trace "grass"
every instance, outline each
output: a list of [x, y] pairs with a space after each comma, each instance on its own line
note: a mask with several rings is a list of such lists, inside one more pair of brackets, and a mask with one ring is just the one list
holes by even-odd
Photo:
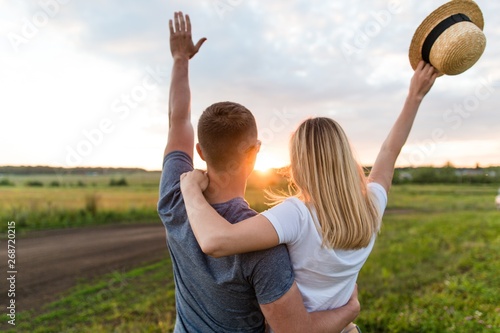
[[498, 291], [500, 284], [500, 212], [494, 209], [495, 186], [419, 185], [394, 186], [389, 198], [389, 205], [381, 232], [371, 255], [361, 272], [358, 281], [363, 311], [358, 321], [359, 325], [369, 332], [494, 332], [500, 330], [500, 295]]
[[73, 332], [105, 333], [112, 332], [172, 332], [175, 322], [175, 301], [173, 276], [170, 268], [171, 264], [169, 259], [134, 269], [128, 272], [114, 272], [94, 281], [82, 282], [61, 299], [47, 306], [43, 314], [34, 316], [32, 312], [17, 313], [15, 329], [6, 329], [5, 332], [28, 332], [32, 333]]
[[[0, 187], [0, 220], [7, 221], [15, 221], [19, 233], [35, 230], [61, 228], [122, 222], [144, 222], [157, 221], [156, 205], [158, 198], [158, 183], [154, 184], [151, 180], [140, 178], [135, 179], [132, 177], [130, 186], [116, 187], [108, 187], [110, 177], [97, 179], [95, 185], [82, 187], [68, 185], [71, 177], [62, 182], [65, 186], [55, 187], [45, 186], [52, 178], [45, 176], [38, 176], [37, 181], [41, 181], [45, 185], [41, 187], [32, 187], [23, 185], [23, 176], [15, 180], [16, 186]], [[0, 226], [0, 232], [5, 232], [7, 225], [3, 222]]]
[[389, 209], [408, 209], [423, 212], [427, 211], [432, 212], [457, 211], [491, 211], [495, 206], [495, 197], [497, 194], [498, 185], [400, 185], [392, 187], [389, 200]]
[[[398, 185], [391, 190], [388, 209], [384, 218], [383, 227], [370, 257], [361, 272], [358, 281], [362, 311], [356, 322], [360, 325], [364, 332], [412, 333], [423, 332], [500, 332], [500, 211], [495, 210], [494, 201], [498, 186], [446, 185]], [[126, 272], [116, 272], [94, 281], [82, 281], [80, 285], [71, 290], [60, 300], [46, 307], [43, 314], [18, 313], [16, 332], [171, 332], [175, 321], [174, 287], [170, 261], [165, 260]], [[249, 188], [247, 200], [260, 211], [265, 208], [260, 187]], [[148, 190], [140, 195], [148, 196]]]
[[456, 211], [450, 212], [391, 214], [386, 216], [382, 230], [373, 252], [360, 273], [358, 283], [363, 310], [357, 323], [367, 332], [492, 332], [500, 328], [500, 297], [498, 290], [500, 283], [500, 211], [479, 212]]

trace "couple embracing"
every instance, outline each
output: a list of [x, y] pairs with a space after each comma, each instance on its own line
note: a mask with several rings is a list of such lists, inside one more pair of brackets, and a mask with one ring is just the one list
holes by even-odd
[[[296, 192], [289, 197], [276, 197], [278, 204], [261, 214], [252, 210], [244, 199], [247, 178], [253, 170], [260, 147], [255, 119], [250, 111], [239, 103], [223, 102], [210, 105], [199, 118], [197, 131], [199, 143], [195, 145], [190, 106], [191, 97], [188, 72], [190, 59], [197, 54], [205, 39], [193, 44], [190, 17], [180, 12], [170, 22], [170, 45], [173, 58], [173, 67], [170, 92], [168, 142], [165, 148], [158, 211], [166, 230], [167, 242], [173, 265], [177, 311], [175, 332], [303, 332], [361, 332], [353, 322], [359, 313], [356, 280], [373, 247], [381, 222], [392, 180], [395, 162], [409, 134], [420, 104], [439, 74], [431, 65], [420, 62], [411, 81], [407, 98], [400, 114], [387, 137], [368, 176], [353, 155], [348, 139], [338, 123], [328, 118], [314, 118], [303, 121], [290, 138], [290, 181]], [[193, 169], [194, 148], [207, 165], [207, 172]]]

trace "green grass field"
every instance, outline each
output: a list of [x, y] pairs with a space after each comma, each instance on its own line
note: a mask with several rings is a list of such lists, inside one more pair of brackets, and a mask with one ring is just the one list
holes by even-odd
[[[123, 175], [119, 174], [105, 175], [48, 175], [26, 176], [12, 176], [8, 179], [16, 186], [0, 186], [0, 221], [16, 221], [19, 233], [34, 230], [86, 226], [90, 225], [116, 223], [157, 221], [156, 205], [158, 198], [158, 186], [160, 173], [153, 172]], [[128, 186], [109, 186], [110, 181], [125, 178]], [[44, 186], [26, 186], [30, 182], [39, 182]], [[0, 226], [0, 233], [6, 230], [7, 224], [3, 222]], [[58, 182], [58, 186], [51, 186], [54, 182]]]
[[[362, 311], [357, 321], [364, 332], [500, 332], [500, 213], [493, 205], [498, 186], [446, 185], [398, 185], [390, 192], [389, 205], [374, 251], [361, 271], [358, 282]], [[60, 300], [46, 307], [43, 314], [19, 313], [16, 319], [17, 327], [11, 332], [171, 332], [175, 319], [174, 285], [169, 260], [146, 265], [128, 272], [117, 272], [93, 281], [83, 281]], [[111, 210], [126, 206], [132, 202], [143, 202], [145, 209], [155, 209], [157, 190], [152, 187], [142, 192], [137, 190], [142, 186], [136, 185], [120, 192], [123, 196], [120, 204], [107, 206], [108, 196], [104, 186], [98, 189], [103, 198], [102, 206]], [[261, 190], [257, 187], [251, 187], [246, 198], [254, 207], [263, 208]], [[74, 188], [79, 194], [91, 189]], [[82, 201], [74, 209], [81, 209]], [[48, 187], [40, 191], [51, 191]], [[126, 196], [132, 196], [125, 202]]]

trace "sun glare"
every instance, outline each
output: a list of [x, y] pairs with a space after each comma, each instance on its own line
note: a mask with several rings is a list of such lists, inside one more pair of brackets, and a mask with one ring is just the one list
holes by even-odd
[[254, 169], [255, 170], [262, 173], [266, 173], [269, 172], [272, 167], [269, 163], [262, 159], [258, 159], [256, 162]]
[[279, 168], [283, 166], [283, 161], [280, 161], [280, 159], [267, 152], [262, 152], [258, 154], [257, 160], [254, 169], [262, 173], [267, 173], [271, 171], [271, 169], [275, 168]]
[[256, 165], [254, 169], [256, 171], [262, 174], [266, 174], [270, 172], [271, 170], [271, 168], [270, 167], [260, 166]]

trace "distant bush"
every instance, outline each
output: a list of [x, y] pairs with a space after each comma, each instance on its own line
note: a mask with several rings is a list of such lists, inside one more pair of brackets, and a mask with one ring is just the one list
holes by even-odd
[[48, 185], [51, 187], [60, 187], [61, 185], [59, 181], [53, 181]]
[[0, 180], [0, 186], [15, 186], [15, 184], [8, 179], [6, 178], [4, 178]]
[[100, 198], [99, 194], [94, 193], [87, 195], [85, 198], [85, 211], [89, 213], [93, 216], [97, 214]]
[[109, 184], [109, 186], [128, 186], [127, 180], [123, 177], [122, 178], [118, 180], [112, 179], [111, 180]]
[[31, 187], [42, 187], [45, 185], [41, 182], [36, 180], [31, 180], [33, 181], [27, 181], [25, 184], [26, 186]]
[[78, 181], [76, 186], [79, 187], [84, 187], [87, 185], [82, 181], [80, 180]]

